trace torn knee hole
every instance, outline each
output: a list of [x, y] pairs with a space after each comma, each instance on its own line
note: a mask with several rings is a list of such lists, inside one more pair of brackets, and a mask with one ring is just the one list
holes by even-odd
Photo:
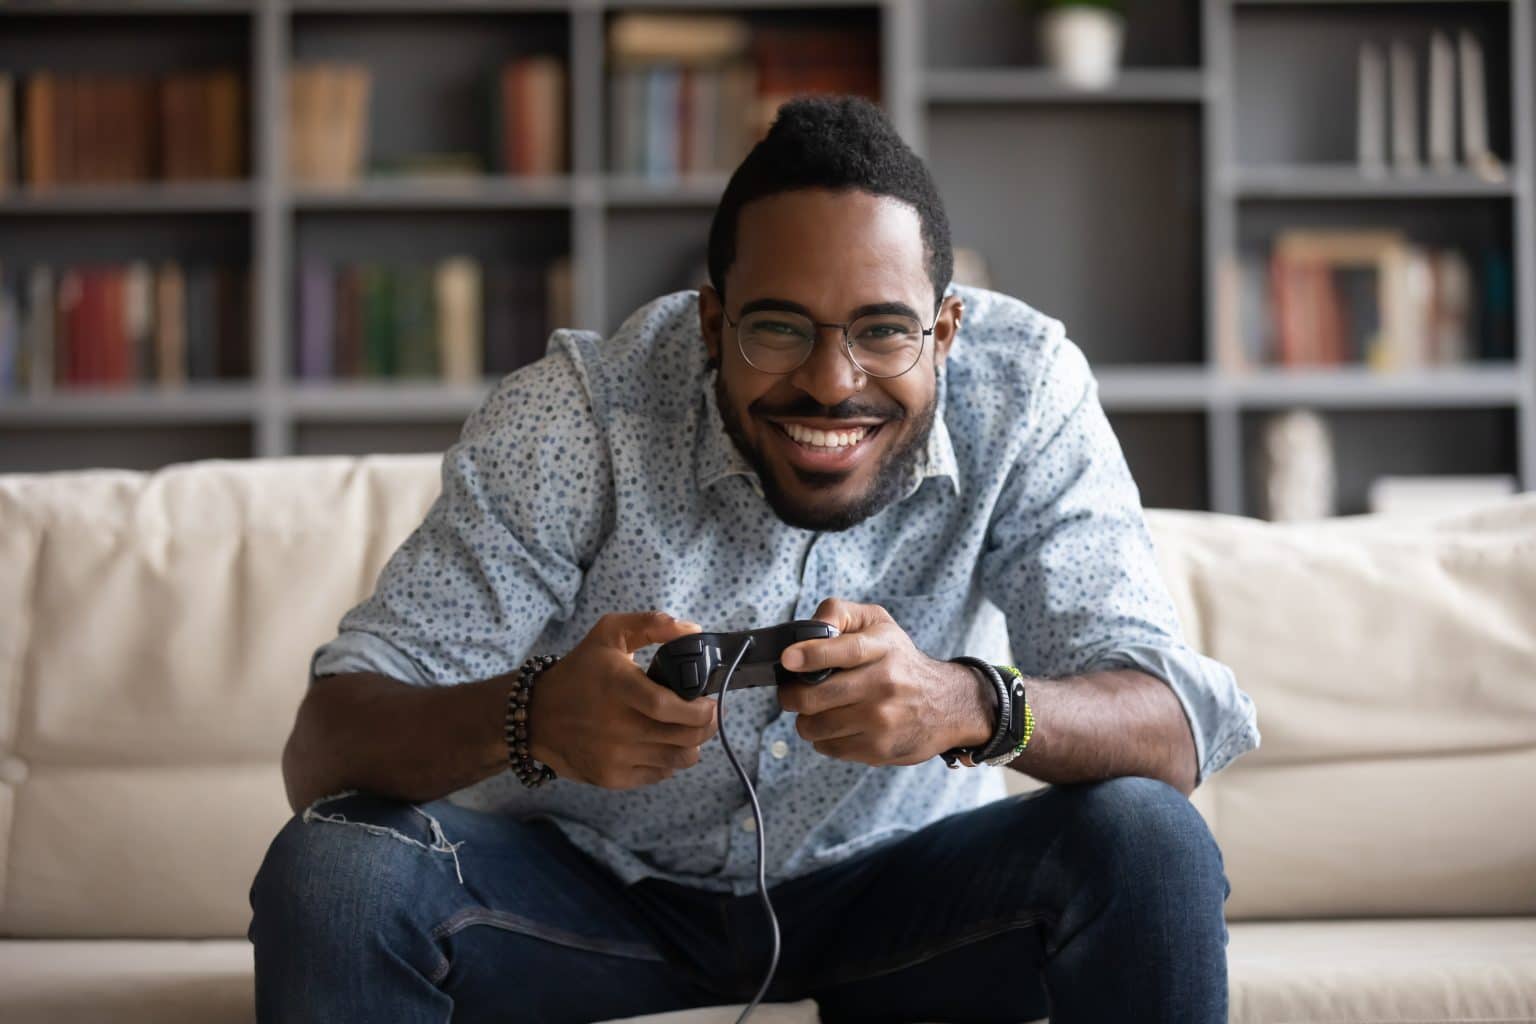
[[410, 805], [412, 811], [421, 816], [430, 825], [430, 843], [409, 836], [394, 828], [366, 821], [351, 820], [342, 812], [327, 813], [316, 810], [320, 805], [351, 796], [360, 795], [358, 790], [350, 789], [321, 797], [305, 808], [301, 818], [304, 823], [321, 822], [356, 827], [372, 834], [389, 836], [399, 841], [432, 853], [449, 853], [453, 857], [457, 879], [463, 885], [462, 871], [457, 851], [464, 841], [449, 842], [438, 819], [414, 804]]

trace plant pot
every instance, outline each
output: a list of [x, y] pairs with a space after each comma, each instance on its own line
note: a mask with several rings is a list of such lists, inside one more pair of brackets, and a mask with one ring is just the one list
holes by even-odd
[[1068, 5], [1054, 8], [1042, 15], [1040, 24], [1041, 36], [1048, 64], [1063, 83], [1084, 90], [1104, 89], [1113, 84], [1117, 73], [1123, 44], [1124, 20], [1120, 14], [1100, 7]]

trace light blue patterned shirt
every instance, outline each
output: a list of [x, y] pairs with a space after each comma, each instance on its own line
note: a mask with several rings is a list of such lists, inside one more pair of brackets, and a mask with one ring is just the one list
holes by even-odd
[[[544, 358], [505, 377], [469, 419], [442, 463], [442, 492], [422, 523], [387, 561], [372, 595], [342, 617], [338, 636], [314, 652], [313, 674], [372, 670], [416, 685], [450, 685], [514, 671], [530, 653], [567, 653], [605, 613], [659, 609], [712, 630], [743, 630], [811, 616], [826, 597], [881, 604], [934, 659], [970, 653], [1044, 678], [1134, 666], [1171, 686], [1192, 724], [1201, 780], [1259, 743], [1255, 709], [1227, 667], [1187, 648], [1157, 568], [1138, 493], [1099, 402], [1092, 373], [1060, 322], [1000, 293], [954, 285], [965, 304], [964, 324], [938, 374], [934, 426], [898, 501], [845, 532], [809, 532], [779, 521], [721, 422], [692, 290], [663, 296], [638, 310], [607, 340], [592, 331], [557, 330]], [[756, 788], [765, 822], [766, 872], [771, 884], [807, 873], [1004, 795], [1003, 767], [950, 769], [937, 757], [917, 766], [872, 766], [822, 756], [800, 737], [772, 686], [728, 693], [724, 729]], [[649, 875], [736, 895], [754, 891], [756, 847], [750, 804], [717, 736], [703, 746], [699, 763], [649, 787], [617, 791], [563, 779], [526, 790], [509, 770], [449, 796], [457, 804], [554, 821], [574, 844], [630, 883]], [[645, 666], [657, 647], [636, 653]]]

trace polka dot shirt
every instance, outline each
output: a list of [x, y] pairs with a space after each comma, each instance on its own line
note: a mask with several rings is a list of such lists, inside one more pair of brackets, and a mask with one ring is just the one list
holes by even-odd
[[[1192, 725], [1202, 780], [1259, 742], [1253, 705], [1225, 666], [1186, 647], [1158, 570], [1134, 485], [1082, 354], [1057, 321], [1000, 292], [956, 286], [967, 315], [938, 378], [934, 426], [897, 501], [846, 532], [809, 532], [776, 518], [755, 475], [723, 429], [692, 290], [663, 296], [638, 309], [608, 339], [589, 331], [557, 330], [543, 358], [506, 376], [466, 422], [460, 440], [443, 456], [441, 496], [384, 567], [372, 595], [342, 617], [337, 637], [314, 652], [312, 674], [372, 670], [420, 686], [452, 685], [514, 671], [529, 654], [566, 653], [608, 612], [661, 610], [713, 630], [743, 630], [811, 616], [826, 597], [881, 604], [934, 659], [970, 654], [1046, 678], [1116, 667], [1139, 667], [1175, 690]], [[728, 693], [724, 728], [761, 801], [770, 884], [809, 872], [1004, 795], [1003, 767], [948, 769], [939, 757], [917, 766], [870, 766], [822, 756], [802, 739], [771, 686]], [[573, 842], [629, 883], [651, 875], [736, 895], [755, 891], [757, 841], [748, 797], [716, 736], [703, 746], [699, 763], [649, 787], [615, 791], [562, 778], [527, 790], [509, 770], [449, 796], [457, 804], [555, 822]], [[646, 666], [657, 647], [635, 654]]]

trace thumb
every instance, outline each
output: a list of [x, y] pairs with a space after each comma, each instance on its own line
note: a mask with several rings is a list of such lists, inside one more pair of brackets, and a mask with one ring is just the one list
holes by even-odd
[[603, 616], [593, 629], [593, 635], [601, 643], [630, 654], [651, 643], [662, 643], [688, 634], [702, 631], [702, 626], [693, 622], [677, 619], [661, 611], [634, 613], [616, 613]]

